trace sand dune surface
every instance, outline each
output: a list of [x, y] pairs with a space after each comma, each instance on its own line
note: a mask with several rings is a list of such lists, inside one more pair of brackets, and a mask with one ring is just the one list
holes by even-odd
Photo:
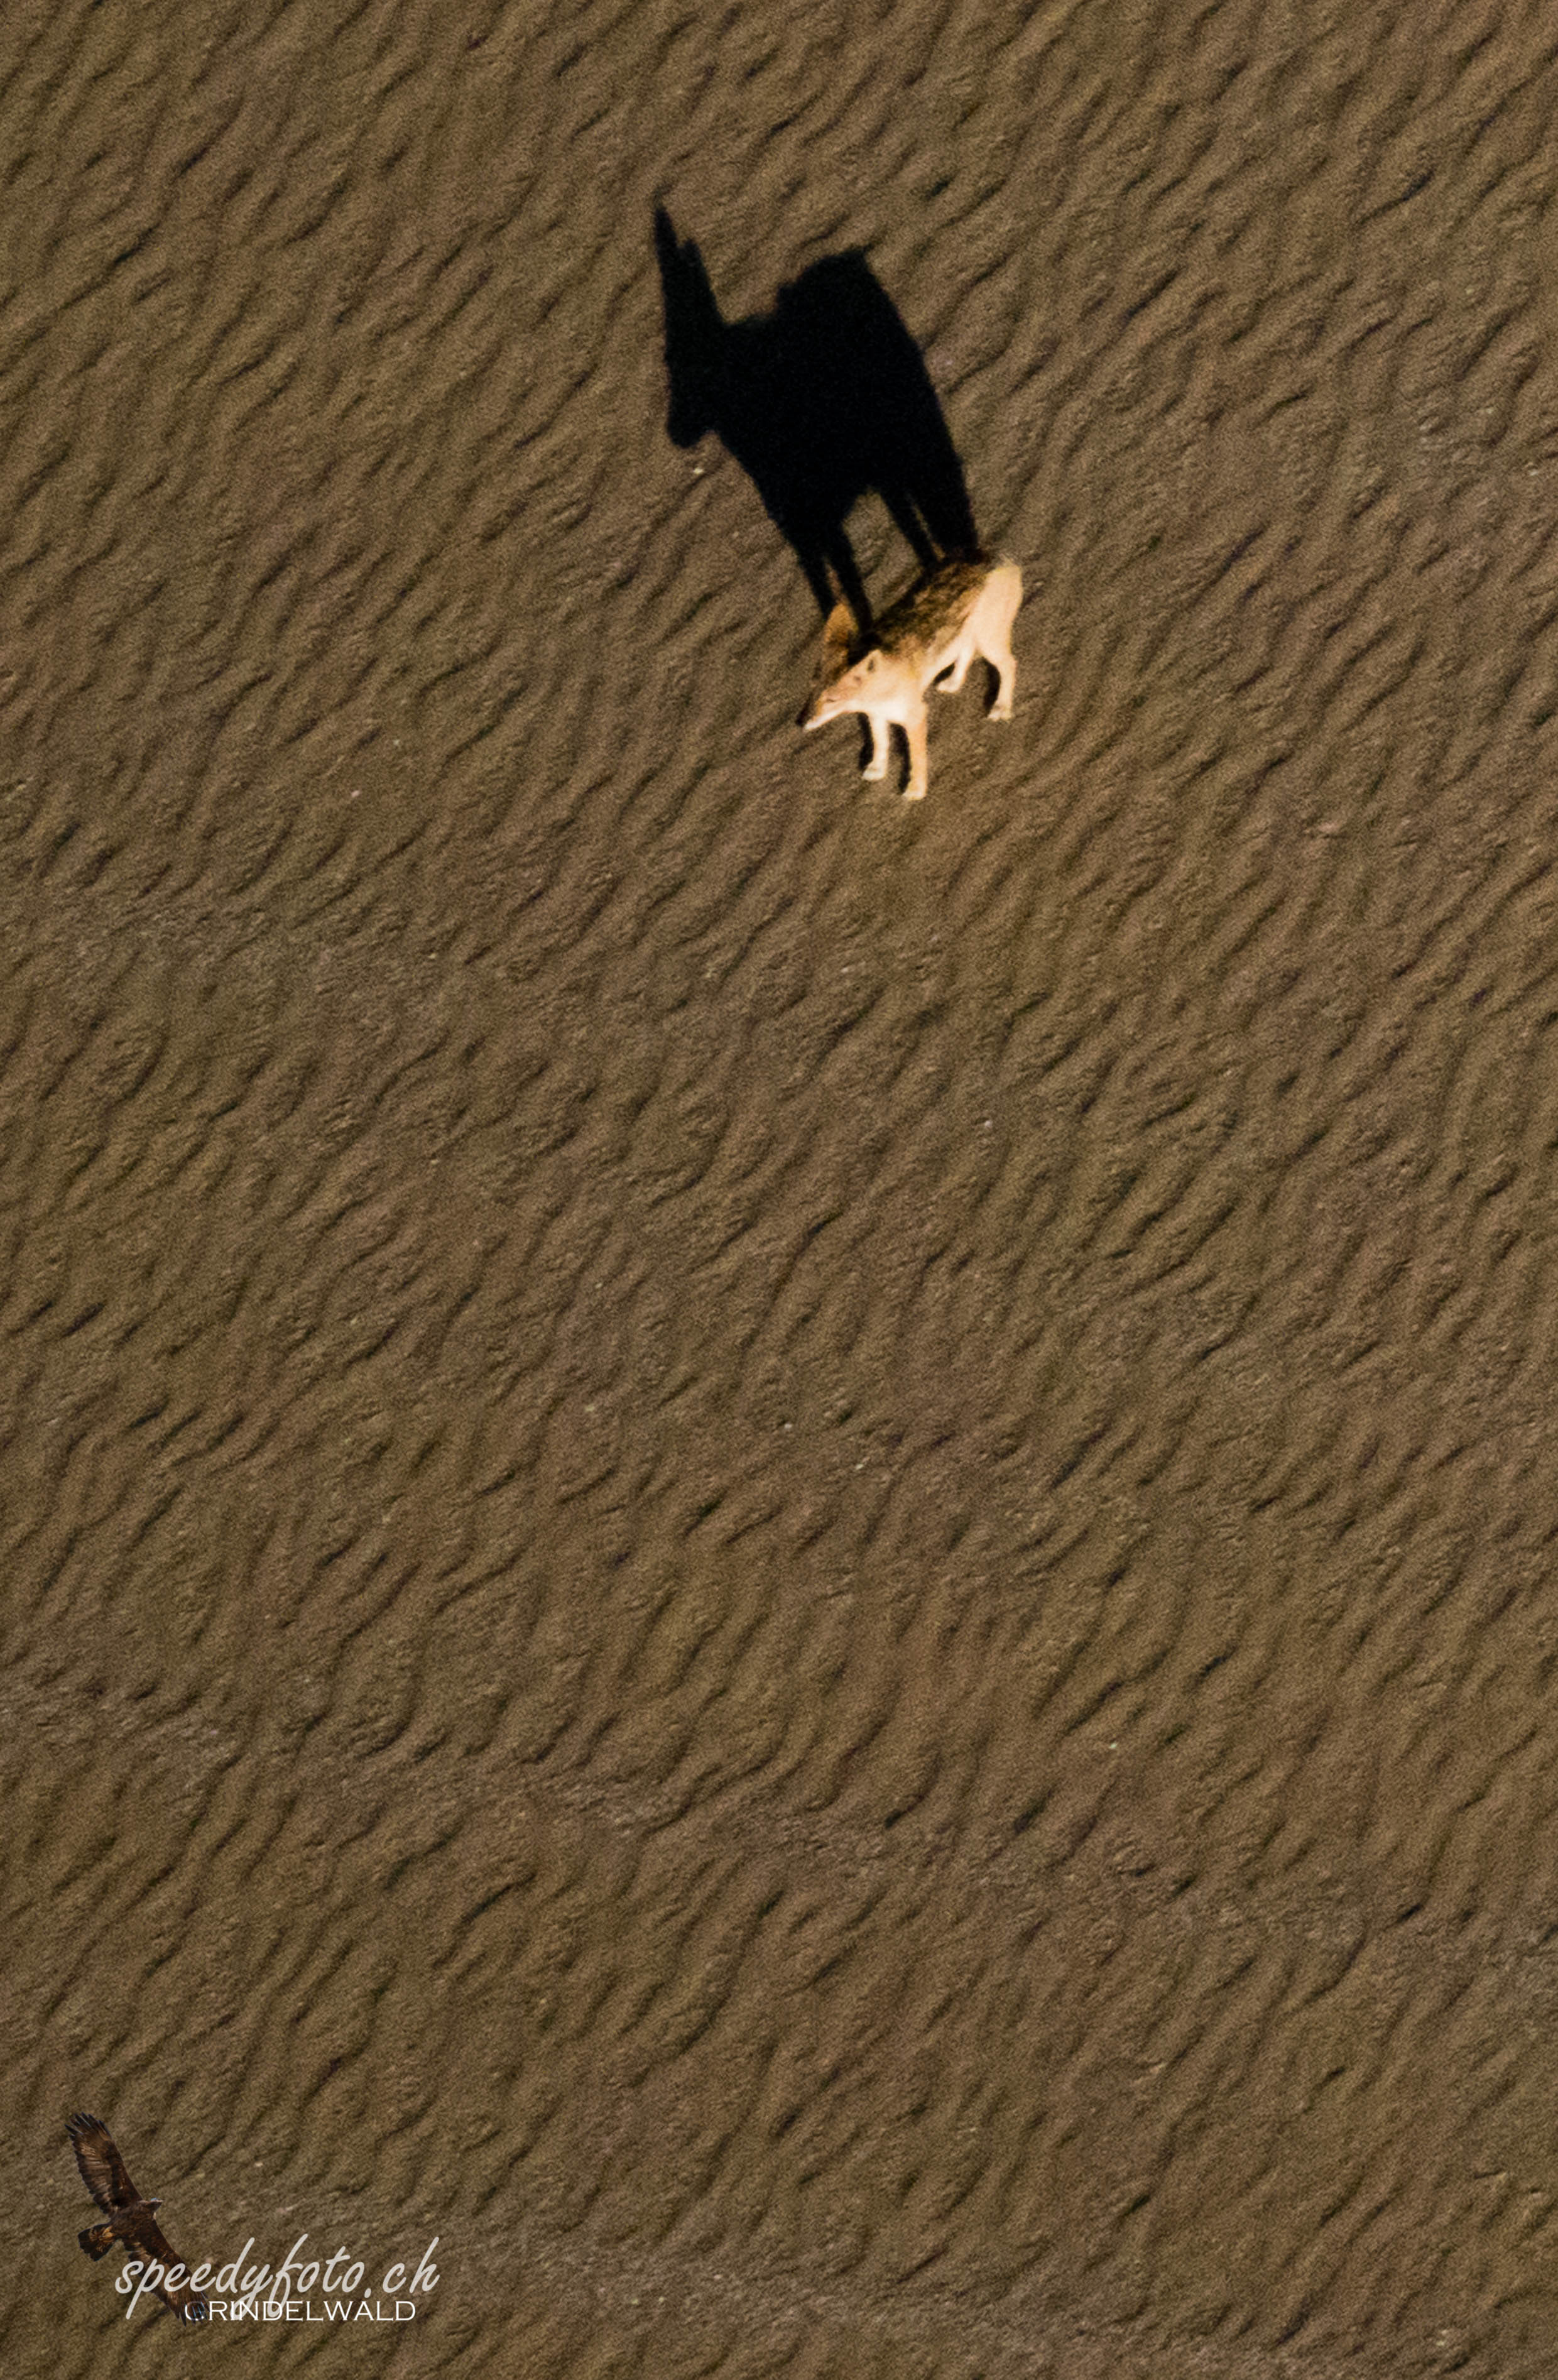
[[[870, 0], [853, 11], [679, 0], [18, 0], [0, 29], [0, 1863], [12, 2046], [0, 2091], [14, 2175], [0, 2276], [7, 2372], [72, 2380], [224, 2353], [87, 2263], [66, 2116], [100, 2112], [190, 2260], [351, 2248], [386, 2325], [249, 2330], [246, 2366], [594, 2380], [1538, 2380], [1558, 2338], [1558, 40], [1538, 0]], [[761, 316], [809, 264], [858, 251], [918, 344], [986, 544], [1022, 564], [1017, 719], [987, 734], [973, 686], [933, 709], [929, 799], [860, 782], [851, 731], [798, 735], [820, 623], [797, 559], [728, 451], [669, 439], [654, 208], [697, 247], [726, 320]], [[873, 591], [909, 559], [873, 497], [849, 525]], [[436, 2241], [436, 2289], [382, 2288]]]

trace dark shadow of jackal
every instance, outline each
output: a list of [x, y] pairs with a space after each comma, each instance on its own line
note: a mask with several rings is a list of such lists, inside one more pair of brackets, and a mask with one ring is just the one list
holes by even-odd
[[963, 473], [918, 347], [860, 250], [823, 258], [780, 289], [771, 313], [728, 322], [722, 318], [696, 244], [679, 240], [665, 209], [657, 207], [654, 229], [662, 285], [669, 390], [668, 433], [676, 445], [688, 448], [712, 431], [748, 473], [771, 518], [791, 543], [825, 618], [839, 594], [849, 605], [864, 636], [871, 627], [870, 608], [844, 526], [861, 495], [876, 490], [922, 566], [978, 554], [978, 545]]

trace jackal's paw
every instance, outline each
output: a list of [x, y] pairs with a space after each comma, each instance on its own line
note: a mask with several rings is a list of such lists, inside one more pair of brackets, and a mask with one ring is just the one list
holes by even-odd
[[865, 764], [862, 771], [863, 777], [868, 781], [874, 782], [882, 780], [888, 773], [888, 763], [886, 759], [874, 759]]
[[1001, 722], [1009, 722], [1013, 714], [1011, 699], [998, 701], [993, 705], [988, 714], [989, 721]]

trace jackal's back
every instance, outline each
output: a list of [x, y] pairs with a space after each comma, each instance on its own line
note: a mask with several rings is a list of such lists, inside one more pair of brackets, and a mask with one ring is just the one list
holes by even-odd
[[914, 648], [936, 646], [954, 635], [967, 618], [994, 566], [986, 559], [943, 562], [932, 574], [918, 578], [886, 608], [876, 623], [876, 641], [890, 655]]
[[936, 671], [937, 656], [953, 650], [976, 615], [994, 607], [1004, 614], [1003, 626], [1008, 626], [1021, 601], [1021, 576], [1014, 563], [985, 556], [943, 562], [933, 572], [916, 580], [886, 608], [876, 624], [875, 640], [887, 655]]

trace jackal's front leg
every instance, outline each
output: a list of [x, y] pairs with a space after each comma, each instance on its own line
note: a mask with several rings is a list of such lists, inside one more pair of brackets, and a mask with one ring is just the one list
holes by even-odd
[[863, 771], [864, 779], [876, 782], [886, 776], [888, 766], [890, 739], [890, 731], [886, 722], [879, 722], [873, 713], [865, 712], [868, 741], [868, 753]]
[[923, 700], [916, 710], [904, 722], [909, 746], [910, 771], [904, 793], [905, 799], [920, 799], [925, 795], [928, 786], [927, 713]]

